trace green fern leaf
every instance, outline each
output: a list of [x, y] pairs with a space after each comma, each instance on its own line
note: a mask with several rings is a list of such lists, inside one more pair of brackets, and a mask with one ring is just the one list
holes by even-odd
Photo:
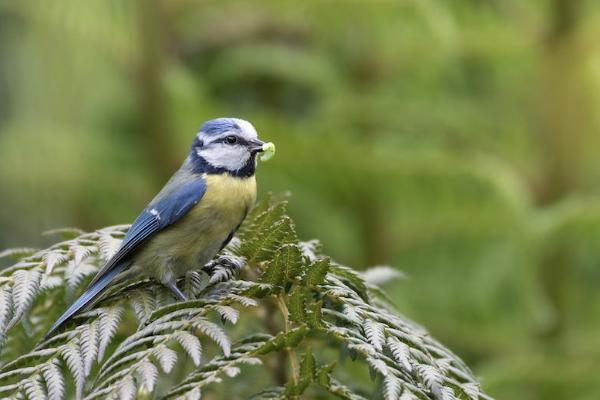
[[308, 380], [311, 382], [315, 379], [316, 371], [316, 362], [314, 356], [310, 348], [305, 352], [300, 365], [300, 378]]
[[308, 266], [306, 274], [303, 279], [303, 285], [310, 287], [315, 287], [323, 283], [328, 272], [330, 267], [330, 260], [327, 258], [322, 258], [324, 259], [316, 260]]
[[322, 308], [323, 304], [322, 300], [318, 300], [320, 301], [313, 302], [308, 308], [307, 320], [306, 321], [312, 329], [320, 329], [322, 326]]
[[298, 245], [294, 244], [285, 244], [277, 250], [272, 261], [285, 271], [285, 276], [288, 282], [292, 282], [302, 275], [304, 271], [304, 261]]
[[283, 400], [288, 399], [290, 394], [284, 389], [286, 388], [276, 387], [274, 388], [265, 389], [251, 396], [248, 400]]
[[287, 305], [289, 313], [289, 320], [296, 323], [303, 323], [307, 321], [306, 305], [307, 299], [306, 294], [302, 288], [296, 287], [290, 294], [287, 298]]
[[286, 346], [293, 346], [301, 341], [305, 337], [308, 332], [306, 326], [302, 326], [292, 329], [287, 332], [283, 332], [274, 337], [263, 344], [256, 350], [256, 354], [261, 355], [265, 355], [271, 352], [279, 350]]
[[235, 252], [238, 255], [246, 257], [249, 263], [257, 263], [268, 260], [271, 258], [277, 248], [286, 243], [292, 243], [297, 241], [296, 234], [291, 219], [284, 214], [285, 208], [284, 204], [279, 204], [260, 215], [254, 220], [249, 223], [249, 227], [244, 231], [239, 234], [242, 239], [242, 243]]

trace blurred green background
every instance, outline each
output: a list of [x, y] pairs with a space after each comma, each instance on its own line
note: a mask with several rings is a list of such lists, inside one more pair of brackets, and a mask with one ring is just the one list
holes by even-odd
[[47, 245], [56, 239], [39, 233], [55, 227], [76, 226], [89, 230], [132, 220], [181, 162], [201, 121], [218, 116], [237, 116], [252, 121], [264, 139], [277, 143], [278, 156], [258, 169], [259, 192], [292, 192], [291, 211], [303, 239], [320, 238], [328, 254], [359, 269], [387, 263], [403, 271], [408, 278], [386, 286], [399, 308], [463, 357], [481, 378], [485, 390], [499, 399], [598, 399], [600, 391], [600, 3], [592, 0], [470, 0], [277, 1], [105, 0], [0, 0], [0, 247]]

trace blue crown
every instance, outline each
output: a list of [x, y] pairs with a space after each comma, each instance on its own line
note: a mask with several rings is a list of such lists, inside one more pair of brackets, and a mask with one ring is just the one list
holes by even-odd
[[209, 136], [213, 135], [217, 135], [229, 131], [239, 131], [240, 127], [234, 119], [228, 118], [217, 118], [208, 121], [204, 123], [200, 129], [200, 132], [202, 132]]

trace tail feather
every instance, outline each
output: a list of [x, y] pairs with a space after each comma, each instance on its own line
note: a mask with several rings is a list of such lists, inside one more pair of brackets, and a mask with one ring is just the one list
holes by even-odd
[[55, 331], [70, 319], [77, 313], [88, 305], [98, 297], [102, 293], [118, 274], [126, 268], [127, 263], [122, 263], [111, 270], [87, 288], [83, 294], [76, 300], [69, 307], [57, 320], [46, 334], [44, 340], [48, 339], [54, 331]]

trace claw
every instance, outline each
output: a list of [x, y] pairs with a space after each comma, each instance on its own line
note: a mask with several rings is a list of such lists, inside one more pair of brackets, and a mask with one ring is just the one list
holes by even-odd
[[236, 273], [245, 265], [245, 261], [244, 257], [228, 256], [223, 255], [205, 265], [202, 269], [210, 276], [210, 283], [214, 283], [228, 280], [233, 278]]

